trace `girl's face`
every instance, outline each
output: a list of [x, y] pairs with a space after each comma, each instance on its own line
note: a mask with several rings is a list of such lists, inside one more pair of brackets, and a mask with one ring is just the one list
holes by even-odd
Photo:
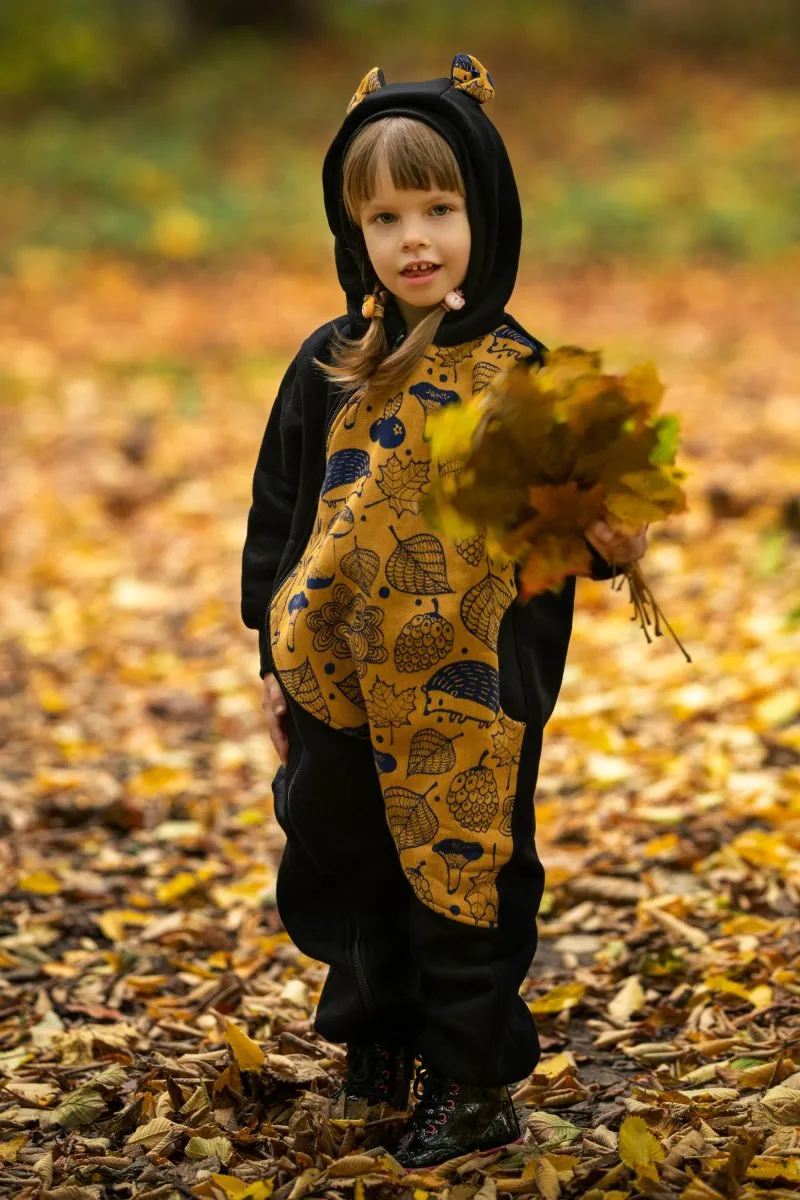
[[[411, 329], [451, 291], [462, 284], [466, 275], [470, 255], [471, 237], [465, 199], [456, 192], [395, 188], [386, 164], [382, 163], [376, 173], [375, 188], [372, 199], [361, 207], [359, 217], [369, 258], [381, 284], [394, 295], [407, 327]], [[434, 265], [432, 270], [413, 272], [407, 269], [414, 262]]]

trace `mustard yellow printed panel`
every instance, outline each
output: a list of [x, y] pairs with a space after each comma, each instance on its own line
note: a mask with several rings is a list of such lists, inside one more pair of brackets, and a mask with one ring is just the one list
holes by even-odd
[[386, 807], [387, 820], [409, 883], [423, 903], [455, 920], [489, 927], [497, 921], [496, 874], [512, 853], [511, 823], [524, 724], [511, 718], [500, 706], [497, 642], [500, 620], [517, 593], [512, 559], [489, 555], [483, 535], [454, 540], [429, 529], [417, 509], [435, 468], [426, 436], [427, 414], [484, 388], [493, 376], [533, 350], [514, 328], [504, 325], [487, 336], [455, 347], [429, 347], [403, 388], [381, 403], [343, 406], [329, 430], [326, 469], [314, 529], [302, 556], [274, 595], [270, 613], [271, 651], [283, 683], [297, 702], [334, 728], [370, 739]]

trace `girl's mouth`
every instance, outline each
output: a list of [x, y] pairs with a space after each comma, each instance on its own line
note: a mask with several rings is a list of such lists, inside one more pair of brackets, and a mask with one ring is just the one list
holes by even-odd
[[407, 269], [401, 272], [404, 279], [412, 284], [418, 285], [426, 283], [433, 279], [440, 268], [440, 264], [436, 264], [425, 270], [413, 269]]

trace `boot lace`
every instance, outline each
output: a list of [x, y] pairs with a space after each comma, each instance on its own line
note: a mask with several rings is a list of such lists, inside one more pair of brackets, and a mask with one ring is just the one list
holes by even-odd
[[430, 1068], [420, 1065], [417, 1070], [412, 1087], [413, 1094], [417, 1102], [413, 1114], [414, 1125], [432, 1135], [448, 1121], [450, 1113], [455, 1109], [461, 1086]]
[[379, 1043], [366, 1046], [350, 1045], [348, 1053], [348, 1076], [346, 1085], [348, 1098], [358, 1099], [366, 1094], [388, 1095], [390, 1089], [391, 1069], [390, 1071], [391, 1052]]

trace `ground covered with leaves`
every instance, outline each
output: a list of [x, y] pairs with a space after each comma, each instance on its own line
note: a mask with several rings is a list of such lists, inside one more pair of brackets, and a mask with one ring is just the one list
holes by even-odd
[[602, 348], [611, 370], [652, 355], [668, 387], [663, 409], [681, 414], [689, 512], [652, 530], [642, 568], [692, 659], [690, 665], [666, 636], [648, 645], [622, 593], [581, 579], [563, 692], [548, 728], [536, 801], [539, 851], [547, 871], [539, 950], [523, 992], [539, 1025], [544, 1057], [513, 1089], [526, 1136], [521, 1146], [406, 1176], [390, 1156], [392, 1127], [331, 1120], [330, 1097], [343, 1078], [344, 1049], [317, 1038], [311, 1020], [326, 968], [297, 952], [281, 929], [273, 898], [282, 837], [272, 818], [270, 784], [277, 763], [264, 729], [255, 635], [239, 624], [240, 559], [253, 465], [278, 379], [303, 337], [342, 307], [338, 289], [313, 277], [276, 278], [264, 262], [215, 278], [186, 274], [147, 278], [114, 262], [54, 271], [49, 256], [30, 254], [0, 290], [3, 387], [0, 492], [3, 741], [0, 753], [1, 912], [0, 926], [0, 1193], [25, 1200], [337, 1198], [492, 1200], [499, 1194], [615, 1200], [641, 1196], [690, 1200], [795, 1195], [800, 1181], [800, 478], [796, 273], [697, 270], [662, 278], [588, 272], [520, 285], [510, 309], [543, 341]]

